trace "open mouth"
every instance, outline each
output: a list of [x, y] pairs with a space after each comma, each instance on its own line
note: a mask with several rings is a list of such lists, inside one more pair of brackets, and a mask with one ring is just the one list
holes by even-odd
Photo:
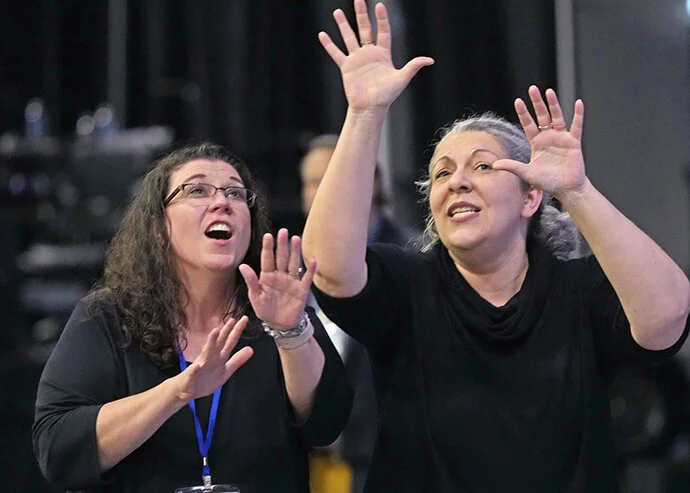
[[205, 232], [205, 235], [209, 238], [213, 239], [226, 240], [230, 239], [232, 237], [232, 233], [229, 226], [224, 223], [212, 223]]
[[461, 216], [474, 213], [479, 212], [479, 208], [472, 206], [460, 206], [456, 207], [450, 209], [449, 214], [450, 217]]

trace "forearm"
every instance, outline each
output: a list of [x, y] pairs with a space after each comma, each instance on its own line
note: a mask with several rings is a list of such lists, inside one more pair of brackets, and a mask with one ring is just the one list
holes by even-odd
[[278, 348], [288, 397], [292, 405], [298, 423], [303, 423], [309, 418], [314, 402], [314, 396], [324, 368], [325, 360], [324, 353], [313, 335], [306, 344], [293, 349]]
[[630, 324], [632, 335], [636, 342], [644, 348], [656, 350], [664, 349], [674, 344], [682, 334], [690, 307], [690, 283], [681, 269], [659, 246], [612, 205], [590, 182], [586, 181], [581, 191], [568, 193], [558, 198], [572, 218], [587, 241], [603, 270], [617, 294]]
[[126, 397], [103, 405], [96, 420], [96, 432], [99, 460], [102, 471], [107, 471], [139, 447], [157, 431], [165, 421], [185, 405], [186, 401], [178, 396], [177, 376], [166, 380], [160, 384], [144, 392]]
[[303, 236], [303, 251], [305, 259], [316, 258], [319, 267], [314, 282], [322, 290], [333, 296], [351, 296], [360, 291], [366, 283], [366, 269], [365, 262], [367, 231], [372, 199], [375, 165], [386, 108], [377, 108], [364, 111], [348, 110], [341, 134], [325, 175], [320, 184], [307, 220]]

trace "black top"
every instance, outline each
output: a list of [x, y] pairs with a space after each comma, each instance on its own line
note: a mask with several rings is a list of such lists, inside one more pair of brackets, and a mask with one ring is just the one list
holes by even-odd
[[[39, 383], [33, 432], [34, 448], [41, 469], [48, 479], [63, 487], [98, 492], [173, 492], [176, 487], [201, 485], [201, 464], [191, 411], [186, 405], [173, 416], [145, 443], [104, 475], [99, 474], [95, 428], [96, 418], [102, 404], [149, 389], [180, 372], [178, 367], [161, 371], [143, 355], [134, 343], [122, 349], [120, 321], [113, 307], [85, 298], [76, 307], [45, 367]], [[279, 356], [274, 341], [259, 329], [251, 331], [256, 337], [242, 337], [235, 350], [249, 345], [255, 350], [252, 358], [232, 376], [223, 387], [209, 458], [214, 483], [237, 483], [243, 492], [308, 492], [307, 450], [313, 445], [326, 445], [334, 440], [345, 424], [351, 405], [352, 393], [346, 382], [343, 365], [317, 317], [309, 311], [316, 339], [325, 353], [325, 366], [317, 389], [312, 413], [304, 425], [296, 427], [285, 387]], [[211, 396], [197, 400], [199, 417], [206, 432]], [[259, 324], [254, 318], [249, 326]]]
[[530, 266], [521, 290], [504, 307], [495, 307], [482, 298], [464, 280], [441, 245], [424, 255], [388, 245], [374, 245], [367, 250], [368, 282], [362, 292], [351, 298], [332, 298], [315, 289], [319, 305], [331, 319], [367, 347], [372, 362], [379, 405], [379, 432], [366, 492], [612, 492], [615, 488], [607, 389], [608, 378], [619, 364], [632, 361], [659, 362], [677, 351], [688, 334], [688, 326], [680, 341], [666, 351], [647, 351], [634, 342], [619, 301], [594, 257], [560, 263], [540, 246], [529, 249]]

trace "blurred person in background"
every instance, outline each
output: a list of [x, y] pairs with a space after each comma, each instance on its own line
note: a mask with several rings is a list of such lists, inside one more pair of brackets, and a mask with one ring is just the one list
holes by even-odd
[[[319, 185], [326, 171], [327, 166], [335, 148], [338, 138], [337, 134], [322, 134], [314, 137], [308, 142], [306, 154], [302, 158], [299, 168], [302, 187], [302, 210], [306, 216], [310, 209]], [[369, 218], [367, 239], [368, 243], [393, 243], [404, 247], [410, 240], [412, 236], [406, 228], [397, 223], [386, 214], [386, 209], [388, 202], [382, 183], [380, 168], [377, 162], [375, 169], [373, 199]]]
[[[376, 398], [370, 362], [364, 347], [341, 330], [320, 309], [314, 298], [310, 296], [309, 305], [313, 306], [344, 362], [349, 380], [354, 390], [353, 408], [348, 422], [339, 439], [333, 447], [319, 450], [312, 458], [312, 485], [316, 493], [333, 491], [337, 488], [356, 493], [362, 493], [372, 456], [377, 426]], [[338, 139], [336, 134], [321, 134], [312, 138], [307, 145], [307, 151], [300, 162], [299, 169], [301, 181], [302, 211], [307, 217], [320, 182], [324, 175]], [[377, 165], [375, 173], [373, 202], [369, 218], [367, 239], [368, 243], [391, 243], [403, 246], [411, 239], [405, 229], [394, 222], [385, 214], [386, 199], [381, 182], [380, 170]], [[342, 470], [345, 466], [345, 474], [337, 472]], [[341, 464], [340, 455], [345, 462]]]
[[300, 239], [281, 228], [275, 240], [269, 229], [266, 204], [246, 164], [219, 145], [203, 144], [180, 149], [157, 161], [142, 182], [108, 250], [104, 275], [92, 292], [78, 303], [45, 367], [38, 388], [33, 433], [35, 454], [45, 477], [59, 486], [87, 491], [140, 492], [172, 492], [175, 488], [213, 482], [238, 485], [243, 492], [308, 492], [307, 451], [334, 441], [348, 418], [352, 397], [341, 361], [319, 321], [305, 305], [316, 266], [308, 261], [305, 274], [301, 268]]
[[[615, 492], [616, 483], [607, 389], [612, 374], [622, 363], [649, 364], [664, 361], [677, 352], [687, 337], [690, 287], [687, 277], [662, 249], [603, 197], [586, 176], [581, 144], [585, 105], [577, 100], [571, 125], [566, 124], [555, 91], [528, 88], [535, 118], [521, 99], [514, 100], [521, 128], [489, 113], [460, 120], [444, 130], [419, 186], [429, 208], [422, 251], [403, 250], [391, 245], [367, 245], [367, 227], [374, 186], [374, 168], [383, 124], [389, 107], [420, 69], [435, 61], [419, 56], [396, 70], [391, 61], [391, 32], [385, 5], [376, 4], [376, 39], [363, 0], [354, 0], [358, 36], [339, 8], [333, 13], [345, 46], [345, 53], [322, 31], [318, 39], [340, 70], [349, 107], [339, 139], [315, 198], [304, 230], [304, 255], [318, 261], [314, 292], [325, 314], [367, 348], [373, 368], [379, 407], [379, 430], [366, 491]], [[563, 241], [562, 228], [573, 221], [594, 255], [582, 257], [576, 234]], [[552, 206], [551, 196], [560, 203], [565, 215]]]

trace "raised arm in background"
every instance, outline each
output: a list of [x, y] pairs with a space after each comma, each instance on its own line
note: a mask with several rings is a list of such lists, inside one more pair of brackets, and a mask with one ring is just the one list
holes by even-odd
[[341, 71], [348, 109], [337, 145], [316, 195], [307, 220], [303, 236], [303, 251], [305, 258], [315, 258], [320, 264], [313, 282], [327, 294], [341, 297], [355, 295], [365, 286], [367, 278], [365, 259], [368, 225], [373, 189], [375, 162], [384, 120], [391, 104], [408, 84], [421, 67], [434, 63], [430, 57], [419, 57], [412, 59], [401, 70], [394, 67], [391, 60], [391, 33], [385, 6], [379, 2], [376, 6], [377, 37], [374, 42], [365, 0], [355, 0], [354, 4], [359, 35], [359, 42], [342, 10], [338, 9], [333, 13], [348, 54], [343, 53], [325, 32], [319, 32], [319, 41]]
[[603, 270], [615, 290], [630, 324], [632, 336], [639, 345], [647, 349], [658, 350], [672, 346], [682, 334], [690, 311], [690, 283], [681, 269], [657, 244], [619, 211], [595, 188], [586, 176], [581, 144], [584, 113], [584, 104], [579, 100], [575, 103], [574, 118], [568, 130], [555, 91], [547, 89], [545, 103], [538, 88], [532, 85], [528, 92], [537, 117], [535, 122], [522, 99], [515, 100], [515, 108], [523, 128], [531, 144], [532, 152], [530, 164], [507, 160], [495, 161], [494, 168], [512, 172], [533, 186], [553, 195], [560, 201], [586, 239]]

